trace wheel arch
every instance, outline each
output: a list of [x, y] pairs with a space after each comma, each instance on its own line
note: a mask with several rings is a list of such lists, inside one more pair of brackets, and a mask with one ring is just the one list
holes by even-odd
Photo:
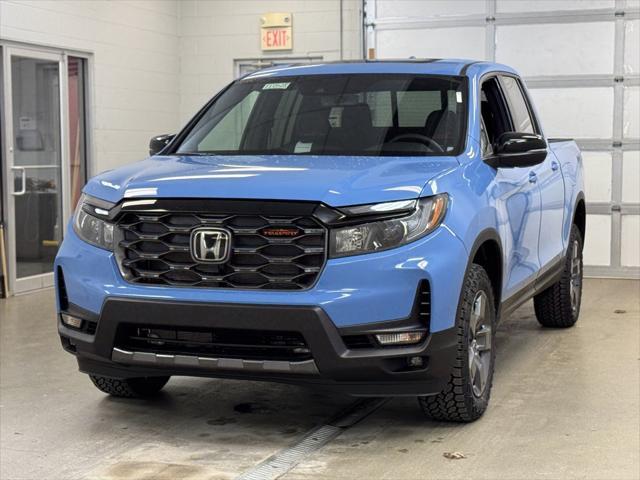
[[503, 252], [502, 245], [499, 234], [496, 230], [490, 228], [482, 231], [476, 238], [470, 251], [468, 269], [471, 264], [475, 263], [483, 267], [487, 273], [491, 282], [494, 292], [494, 297], [496, 312], [499, 311], [502, 293], [503, 277], [504, 277], [503, 266]]
[[580, 192], [576, 199], [575, 206], [573, 214], [573, 219], [572, 224], [575, 224], [581, 233], [583, 245], [584, 245], [586, 232], [586, 205], [584, 193]]

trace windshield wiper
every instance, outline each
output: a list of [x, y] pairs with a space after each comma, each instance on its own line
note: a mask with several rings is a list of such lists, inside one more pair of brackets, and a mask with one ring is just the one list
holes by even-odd
[[214, 152], [204, 151], [200, 151], [196, 152], [178, 152], [174, 153], [175, 155], [186, 156], [209, 156], [218, 155], [218, 154]]

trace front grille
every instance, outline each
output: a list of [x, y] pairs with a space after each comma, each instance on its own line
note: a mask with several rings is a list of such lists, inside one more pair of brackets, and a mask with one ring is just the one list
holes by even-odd
[[176, 327], [123, 324], [118, 329], [115, 347], [131, 351], [178, 355], [185, 355], [216, 358], [236, 358], [248, 360], [301, 361], [312, 359], [311, 353], [303, 337], [299, 332], [209, 328], [191, 327]]
[[[295, 290], [307, 289], [314, 284], [324, 264], [326, 256], [326, 229], [312, 216], [275, 216], [244, 214], [190, 213], [178, 212], [170, 213], [124, 212], [118, 220], [118, 259], [123, 274], [128, 281], [141, 284], [220, 288]], [[230, 260], [222, 264], [203, 263], [195, 261], [190, 252], [190, 238], [192, 230], [204, 227], [224, 228], [232, 233]], [[273, 236], [273, 230], [286, 230], [296, 236]]]

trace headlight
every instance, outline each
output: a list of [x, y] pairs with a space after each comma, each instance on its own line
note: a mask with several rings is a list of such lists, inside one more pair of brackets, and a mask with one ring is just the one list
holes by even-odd
[[85, 241], [97, 247], [112, 251], [113, 249], [113, 224], [94, 216], [89, 212], [102, 212], [106, 215], [108, 211], [87, 202], [88, 198], [82, 194], [77, 206], [73, 221], [74, 230], [79, 237]]
[[[331, 233], [330, 257], [337, 257], [367, 253], [394, 248], [418, 239], [431, 232], [441, 224], [447, 208], [448, 197], [445, 193], [435, 196], [421, 199], [415, 202], [415, 209], [410, 213], [402, 217], [333, 229]], [[368, 210], [373, 212], [382, 210], [371, 206]]]

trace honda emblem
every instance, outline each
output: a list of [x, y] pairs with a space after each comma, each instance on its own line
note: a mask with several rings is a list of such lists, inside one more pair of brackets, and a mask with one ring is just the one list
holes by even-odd
[[201, 228], [193, 231], [191, 235], [191, 254], [195, 261], [206, 263], [223, 263], [228, 260], [230, 254], [231, 238], [231, 234], [228, 230], [216, 228]]

